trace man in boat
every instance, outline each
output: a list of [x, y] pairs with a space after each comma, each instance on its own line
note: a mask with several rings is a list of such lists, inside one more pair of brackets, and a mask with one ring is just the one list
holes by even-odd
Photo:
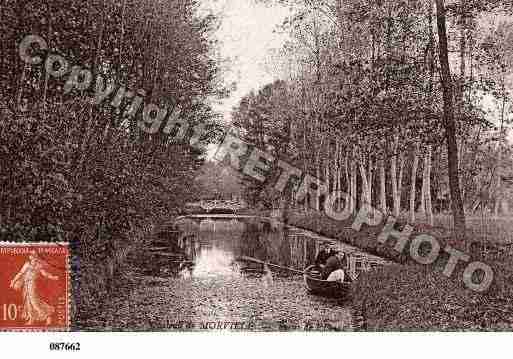
[[322, 271], [323, 271], [327, 261], [329, 257], [333, 255], [335, 250], [332, 244], [328, 242], [325, 242], [321, 244], [321, 248], [315, 260], [315, 265]]
[[333, 250], [331, 256], [327, 259], [326, 264], [324, 268], [322, 274], [323, 272], [322, 278], [325, 280], [334, 281], [338, 281], [343, 282], [345, 277], [344, 268], [344, 253], [341, 251]]

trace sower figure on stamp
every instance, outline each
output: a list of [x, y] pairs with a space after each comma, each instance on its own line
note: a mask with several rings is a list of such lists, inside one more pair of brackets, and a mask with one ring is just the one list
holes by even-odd
[[47, 326], [51, 324], [51, 317], [55, 310], [52, 306], [43, 301], [38, 294], [36, 283], [40, 276], [42, 276], [51, 280], [58, 280], [59, 277], [51, 274], [44, 269], [49, 265], [39, 257], [35, 251], [29, 254], [28, 260], [23, 266], [10, 283], [10, 287], [16, 290], [22, 289], [23, 301], [23, 309], [22, 316], [24, 320], [27, 320], [26, 325], [31, 325], [35, 322], [45, 321]]

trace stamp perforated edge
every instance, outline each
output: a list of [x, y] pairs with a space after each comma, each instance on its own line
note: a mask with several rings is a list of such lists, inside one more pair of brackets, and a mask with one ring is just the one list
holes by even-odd
[[17, 246], [21, 247], [34, 246], [63, 246], [67, 247], [66, 270], [65, 277], [66, 275], [66, 287], [67, 301], [66, 305], [67, 315], [66, 327], [45, 328], [47, 327], [29, 328], [19, 328], [15, 327], [9, 328], [0, 328], [0, 332], [69, 332], [71, 329], [71, 312], [72, 294], [71, 271], [71, 261], [70, 242], [18, 242], [2, 241], [0, 243], [0, 247], [10, 247]]

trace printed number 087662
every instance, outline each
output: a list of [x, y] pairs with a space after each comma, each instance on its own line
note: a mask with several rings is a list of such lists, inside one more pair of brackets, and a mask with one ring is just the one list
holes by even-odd
[[76, 342], [78, 343], [50, 343], [50, 350], [55, 350], [60, 351], [64, 350], [65, 351], [79, 351], [80, 349], [80, 343]]

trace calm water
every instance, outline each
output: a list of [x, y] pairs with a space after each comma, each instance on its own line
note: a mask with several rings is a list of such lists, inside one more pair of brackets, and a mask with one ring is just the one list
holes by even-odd
[[[183, 220], [178, 226], [187, 234], [179, 243], [176, 252], [177, 258], [173, 272], [184, 278], [190, 277], [199, 278], [257, 275], [262, 272], [263, 264], [242, 259], [242, 257], [249, 257], [293, 269], [302, 270], [314, 260], [319, 244], [314, 240], [304, 235], [286, 230], [278, 226], [274, 227], [268, 223], [256, 220], [207, 220], [196, 222], [189, 220]], [[284, 269], [283, 274], [288, 273]]]

